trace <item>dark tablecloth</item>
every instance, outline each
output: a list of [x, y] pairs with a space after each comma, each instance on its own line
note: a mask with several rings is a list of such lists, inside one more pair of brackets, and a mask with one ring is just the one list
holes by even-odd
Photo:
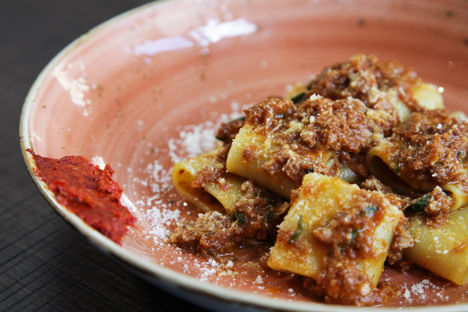
[[142, 0], [16, 0], [0, 0], [0, 204], [0, 311], [195, 311], [200, 309], [149, 284], [133, 274], [124, 267], [95, 248], [57, 214], [52, 209], [41, 196], [30, 178], [23, 161], [20, 150], [18, 129], [20, 114], [24, 99], [35, 78], [54, 55], [74, 39], [91, 28], [120, 13], [147, 2]]

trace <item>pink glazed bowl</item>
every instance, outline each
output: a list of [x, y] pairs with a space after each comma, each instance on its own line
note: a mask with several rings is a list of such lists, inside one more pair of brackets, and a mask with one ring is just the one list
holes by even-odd
[[[468, 2], [456, 0], [388, 0], [382, 1], [240, 0], [232, 1], [189, 0], [152, 3], [123, 14], [97, 27], [73, 42], [55, 57], [37, 78], [26, 99], [20, 125], [21, 144], [25, 161], [38, 188], [56, 210], [95, 245], [126, 263], [145, 278], [166, 289], [202, 305], [226, 311], [240, 308], [297, 311], [364, 311], [368, 309], [323, 304], [315, 301], [294, 287], [266, 287], [269, 277], [249, 274], [228, 275], [229, 264], [206, 260], [183, 252], [165, 242], [166, 236], [177, 222], [195, 217], [196, 212], [177, 195], [170, 181], [170, 168], [175, 161], [199, 153], [213, 144], [216, 124], [239, 114], [244, 106], [258, 102], [268, 95], [283, 95], [291, 84], [309, 79], [326, 65], [346, 60], [355, 53], [373, 54], [384, 60], [395, 59], [416, 70], [424, 80], [443, 87], [445, 103], [450, 109], [467, 111], [468, 80]], [[46, 185], [33, 174], [34, 162], [27, 148], [40, 155], [57, 158], [67, 155], [82, 155], [98, 164], [109, 163], [116, 171], [115, 178], [124, 190], [123, 202], [139, 220], [119, 246], [91, 228], [58, 203]], [[413, 308], [418, 311], [468, 311], [467, 290], [454, 287], [438, 287], [437, 277], [430, 277], [433, 288], [427, 289], [427, 302], [439, 298], [437, 306]], [[393, 305], [421, 305], [422, 299], [410, 286], [422, 280], [420, 276], [403, 278], [397, 275], [394, 279], [410, 292]], [[397, 307], [385, 307], [381, 311], [397, 311]], [[286, 280], [277, 285], [288, 285]]]

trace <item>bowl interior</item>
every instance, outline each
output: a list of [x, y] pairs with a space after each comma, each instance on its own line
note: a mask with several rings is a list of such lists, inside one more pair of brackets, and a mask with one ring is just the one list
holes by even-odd
[[[74, 42], [45, 69], [31, 91], [25, 106], [23, 144], [43, 156], [82, 155], [98, 163], [107, 162], [116, 170], [115, 179], [123, 186], [128, 204], [139, 221], [123, 240], [124, 248], [159, 265], [201, 280], [264, 295], [303, 301], [312, 300], [303, 292], [284, 281], [277, 283], [268, 274], [260, 281], [255, 270], [248, 270], [234, 277], [220, 272], [229, 270], [225, 264], [184, 253], [165, 243], [166, 234], [177, 222], [195, 217], [196, 212], [188, 207], [175, 192], [170, 181], [170, 168], [174, 162], [208, 149], [215, 142], [214, 133], [217, 124], [239, 115], [245, 105], [254, 104], [269, 95], [283, 95], [291, 84], [306, 80], [327, 65], [348, 59], [354, 53], [369, 53], [385, 60], [395, 59], [416, 70], [424, 80], [443, 87], [445, 103], [450, 109], [467, 111], [468, 81], [465, 77], [468, 70], [468, 3], [464, 1], [310, 1], [302, 0], [280, 1], [168, 1], [146, 6], [112, 20]], [[417, 294], [412, 294], [407, 304], [418, 304]]]

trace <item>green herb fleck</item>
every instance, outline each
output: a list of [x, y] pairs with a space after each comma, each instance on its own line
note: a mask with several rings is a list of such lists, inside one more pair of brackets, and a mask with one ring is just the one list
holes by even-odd
[[297, 223], [297, 228], [294, 234], [290, 237], [289, 242], [289, 243], [293, 243], [299, 236], [301, 233], [303, 228], [302, 227], [302, 214], [299, 218], [298, 225]]
[[398, 163], [395, 170], [395, 173], [398, 174], [401, 172], [401, 163]]
[[241, 214], [238, 215], [238, 219], [236, 220], [238, 220], [238, 224], [240, 224], [240, 225], [244, 223], [245, 223], [246, 219], [245, 220], [245, 215], [241, 213]]
[[410, 214], [424, 211], [424, 209], [428, 206], [430, 198], [430, 194], [426, 194], [414, 202], [406, 208], [405, 212], [410, 213]]
[[217, 136], [214, 137], [218, 140], [222, 141], [226, 140], [225, 139], [221, 137]]
[[274, 213], [272, 209], [271, 208], [268, 212], [267, 217], [267, 223], [270, 223], [274, 216]]
[[461, 150], [458, 155], [462, 162], [463, 161], [466, 159], [466, 152], [463, 150]]
[[354, 242], [359, 232], [359, 230], [357, 229], [353, 229], [351, 233], [351, 236], [349, 242], [350, 244]]
[[313, 173], [314, 171], [314, 169], [313, 168], [309, 168], [306, 170], [306, 174]]
[[294, 104], [296, 104], [300, 102], [305, 98], [306, 94], [305, 92], [302, 92], [292, 97], [291, 99]]
[[245, 214], [241, 213], [234, 212], [232, 219], [232, 220], [234, 223], [237, 219], [238, 224], [240, 225], [246, 222]]
[[230, 122], [239, 121], [237, 120], [241, 121], [245, 121], [246, 119], [246, 117], [245, 116], [241, 116], [241, 117], [231, 120]]
[[377, 212], [379, 209], [379, 207], [372, 205], [370, 205], [363, 209], [363, 211], [364, 215], [368, 217], [372, 217], [376, 211]]

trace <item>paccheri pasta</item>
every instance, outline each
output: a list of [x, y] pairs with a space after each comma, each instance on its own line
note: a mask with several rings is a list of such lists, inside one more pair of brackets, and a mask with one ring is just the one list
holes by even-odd
[[382, 304], [391, 294], [379, 280], [384, 269], [384, 263], [400, 268], [409, 261], [459, 285], [468, 284], [468, 220], [465, 216], [468, 208], [468, 122], [464, 113], [451, 113], [446, 110], [438, 87], [421, 81], [416, 73], [396, 62], [382, 62], [375, 57], [358, 54], [347, 61], [326, 68], [310, 82], [294, 87], [287, 98], [270, 97], [246, 110], [245, 117], [223, 124], [218, 132], [219, 146], [214, 150], [174, 165], [172, 173], [173, 182], [178, 192], [202, 212], [196, 221], [180, 225], [170, 236], [170, 242], [208, 257], [227, 252], [235, 246], [245, 246], [267, 241], [272, 246], [263, 264], [271, 269], [303, 276], [304, 286], [328, 302], [361, 305]]

